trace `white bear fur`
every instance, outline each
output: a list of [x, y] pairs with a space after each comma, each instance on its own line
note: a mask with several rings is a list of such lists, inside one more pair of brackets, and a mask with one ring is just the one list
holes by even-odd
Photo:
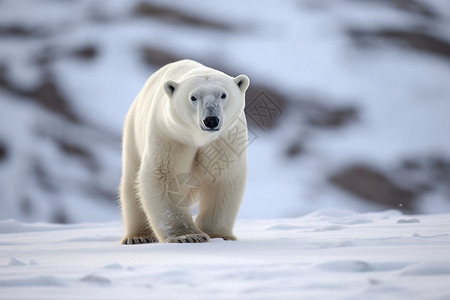
[[[123, 170], [120, 188], [120, 197], [126, 234], [121, 243], [128, 244], [155, 242], [204, 242], [212, 238], [235, 239], [232, 230], [245, 189], [247, 173], [246, 150], [236, 155], [237, 145], [222, 138], [230, 128], [237, 128], [245, 131], [245, 142], [247, 138], [247, 130], [244, 112], [245, 92], [249, 85], [249, 79], [244, 75], [240, 75], [235, 78], [191, 60], [183, 60], [163, 66], [149, 78], [131, 106], [126, 118], [123, 135]], [[199, 213], [194, 223], [188, 207], [179, 206], [172, 199], [167, 187], [176, 174], [193, 174], [201, 182], [201, 193], [199, 201]], [[213, 95], [224, 91], [227, 95], [226, 102], [223, 106], [222, 124], [219, 131], [203, 131], [199, 125], [199, 106], [194, 107], [190, 94], [199, 89], [203, 94], [219, 104], [222, 99], [213, 99]], [[197, 162], [202, 160], [203, 151], [212, 144], [234, 159], [214, 178], [208, 175]]]

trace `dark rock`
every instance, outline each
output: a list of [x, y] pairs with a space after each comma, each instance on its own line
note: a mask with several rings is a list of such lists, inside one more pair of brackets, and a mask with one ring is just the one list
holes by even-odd
[[5, 161], [3, 160], [7, 160], [8, 156], [8, 150], [6, 144], [2, 141], [0, 141], [0, 162]]
[[355, 165], [345, 169], [338, 173], [331, 176], [330, 181], [339, 187], [363, 199], [388, 208], [393, 208], [405, 210], [409, 212], [414, 209], [413, 204], [414, 199], [418, 196], [417, 192], [399, 186], [387, 176], [381, 172], [370, 167], [361, 165]]
[[450, 159], [439, 155], [433, 155], [426, 157], [422, 157], [408, 158], [401, 162], [398, 167], [394, 169], [393, 174], [398, 178], [402, 185], [407, 186], [412, 189], [425, 192], [426, 191], [438, 190], [446, 193], [450, 196]]
[[305, 150], [302, 145], [303, 144], [297, 143], [293, 143], [286, 151], [286, 155], [290, 158], [292, 158], [300, 155], [304, 153], [305, 151]]
[[54, 223], [63, 224], [67, 224], [71, 223], [70, 219], [67, 214], [66, 212], [65, 212], [61, 209], [54, 211], [50, 221], [50, 222]]
[[24, 99], [33, 101], [46, 109], [63, 117], [73, 123], [79, 123], [80, 120], [71, 107], [70, 102], [64, 97], [55, 80], [50, 74], [44, 75], [40, 84], [33, 89], [29, 89], [23, 88], [18, 85], [16, 85], [7, 78], [6, 73], [6, 68], [4, 65], [0, 65], [0, 88], [1, 88], [10, 93], [19, 96]]
[[249, 88], [246, 93], [245, 112], [249, 127], [258, 127], [264, 131], [275, 127], [280, 118], [283, 114], [288, 104], [288, 100], [285, 97], [269, 87], [260, 85], [259, 83], [252, 81]]
[[[434, 19], [438, 18], [438, 13], [430, 6], [424, 1], [420, 2], [415, 0], [364, 0], [365, 2], [377, 4], [384, 4], [389, 5], [397, 9], [410, 13], [423, 16], [430, 19]], [[357, 0], [355, 1], [361, 2], [361, 0]], [[354, 1], [356, 0], [351, 0]]]
[[98, 50], [95, 46], [91, 45], [87, 45], [73, 51], [73, 55], [77, 58], [83, 59], [86, 60], [91, 60], [98, 56]]
[[38, 26], [28, 27], [27, 27], [23, 25], [16, 24], [12, 24], [14, 25], [0, 25], [0, 37], [29, 38], [44, 38], [49, 36], [50, 34], [49, 30], [46, 29]]
[[86, 149], [82, 148], [82, 146], [73, 144], [65, 141], [59, 140], [61, 141], [57, 141], [59, 145], [61, 150], [70, 155], [72, 155], [80, 157], [84, 159], [90, 159], [92, 158], [90, 154]]
[[148, 2], [141, 2], [135, 7], [134, 11], [134, 15], [140, 17], [146, 17], [154, 19], [160, 19], [166, 22], [180, 25], [185, 26], [189, 26], [202, 27], [207, 29], [211, 29], [223, 31], [229, 31], [232, 29], [229, 25], [197, 17], [175, 9], [158, 5]]
[[352, 121], [357, 121], [358, 111], [355, 107], [350, 106], [338, 107], [325, 106], [325, 104], [317, 101], [304, 101], [303, 105], [305, 109], [305, 112], [309, 112], [306, 116], [307, 125], [308, 124], [315, 127], [328, 128], [338, 128], [343, 126], [347, 124]]
[[339, 106], [330, 104], [332, 101], [322, 96], [308, 95], [302, 95], [298, 98], [291, 102], [292, 107], [291, 108], [290, 113], [295, 114], [295, 118], [301, 122], [306, 127], [322, 129], [337, 129], [357, 121], [359, 118], [359, 109], [355, 106], [347, 104]]
[[38, 66], [43, 67], [47, 66], [48, 65], [58, 58], [61, 57], [61, 51], [59, 48], [52, 46], [45, 46], [38, 54], [34, 56], [34, 61]]
[[429, 158], [430, 167], [437, 173], [441, 175], [443, 176], [441, 177], [450, 177], [450, 160], [445, 159], [445, 158], [437, 156], [436, 156]]
[[58, 59], [69, 57], [88, 61], [92, 60], [98, 56], [99, 52], [98, 48], [94, 45], [86, 45], [79, 47], [75, 49], [69, 49], [65, 50], [59, 47], [51, 46], [48, 45], [44, 47], [37, 53], [34, 58], [34, 63], [44, 70], [46, 70], [48, 65], [52, 63]]
[[141, 48], [141, 54], [143, 59], [145, 63], [152, 67], [156, 68], [160, 68], [169, 63], [171, 63], [181, 59], [181, 58], [177, 57], [174, 55], [162, 49], [146, 46], [145, 46]]
[[68, 100], [66, 100], [53, 78], [47, 75], [43, 80], [39, 86], [33, 91], [30, 94], [34, 100], [43, 107], [55, 113], [63, 116], [70, 121], [74, 123], [79, 123], [80, 121], [78, 117], [71, 108]]
[[68, 155], [76, 157], [83, 161], [87, 167], [89, 169], [94, 172], [98, 171], [99, 167], [94, 156], [83, 146], [79, 144], [65, 140], [59, 139], [55, 140], [61, 150]]
[[373, 47], [377, 45], [377, 41], [381, 40], [399, 45], [404, 47], [408, 47], [412, 49], [439, 56], [446, 59], [450, 59], [450, 43], [438, 37], [425, 32], [421, 32], [413, 30], [393, 29], [389, 28], [378, 30], [354, 29], [347, 30], [349, 35], [359, 46], [366, 47]]
[[411, 159], [407, 159], [403, 161], [401, 165], [401, 168], [408, 170], [416, 170], [420, 168], [421, 167], [419, 163], [416, 161]]
[[48, 173], [46, 168], [39, 161], [35, 160], [32, 165], [32, 170], [33, 176], [37, 183], [45, 190], [53, 193], [53, 192], [57, 191], [57, 186], [54, 181]]

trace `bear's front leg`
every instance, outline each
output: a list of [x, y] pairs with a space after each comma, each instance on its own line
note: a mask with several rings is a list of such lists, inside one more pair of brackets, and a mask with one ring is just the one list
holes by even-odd
[[165, 236], [161, 240], [162, 242], [171, 243], [200, 243], [209, 241], [210, 237], [205, 233], [200, 230], [193, 222], [192, 217], [187, 215], [183, 213], [183, 216], [173, 218], [177, 210], [171, 210], [166, 212], [170, 217], [165, 221], [161, 225], [162, 236]]
[[209, 241], [210, 237], [199, 229], [194, 223], [188, 208], [180, 207], [171, 197], [169, 190], [170, 180], [173, 179], [169, 170], [161, 167], [161, 164], [155, 165], [154, 162], [147, 161], [143, 163], [139, 176], [139, 189], [142, 196], [141, 198], [142, 206], [145, 212], [153, 230], [160, 242], [173, 243], [197, 243]]
[[237, 240], [232, 231], [240, 206], [244, 194], [247, 172], [246, 161], [241, 162], [242, 169], [231, 168], [226, 172], [227, 174], [219, 177], [214, 181], [203, 187], [202, 193], [200, 201], [199, 213], [195, 221], [199, 228], [208, 234], [212, 238], [221, 238], [225, 240]]

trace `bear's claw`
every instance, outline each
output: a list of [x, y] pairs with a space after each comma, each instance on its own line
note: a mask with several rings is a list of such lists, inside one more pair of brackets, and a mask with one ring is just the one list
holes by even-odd
[[210, 238], [207, 234], [203, 233], [201, 234], [191, 234], [174, 237], [167, 238], [165, 241], [167, 243], [200, 243], [207, 242], [211, 239]]
[[129, 244], [127, 245], [136, 244], [155, 243], [159, 242], [158, 241], [156, 238], [152, 237], [124, 237], [121, 242], [123, 244]]

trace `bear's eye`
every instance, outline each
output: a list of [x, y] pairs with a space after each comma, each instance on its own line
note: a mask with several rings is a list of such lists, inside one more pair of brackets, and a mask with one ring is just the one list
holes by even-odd
[[196, 97], [192, 96], [191, 99], [191, 101], [196, 101], [198, 99]]
[[222, 99], [225, 99], [226, 98], [226, 94], [224, 92], [221, 96]]

